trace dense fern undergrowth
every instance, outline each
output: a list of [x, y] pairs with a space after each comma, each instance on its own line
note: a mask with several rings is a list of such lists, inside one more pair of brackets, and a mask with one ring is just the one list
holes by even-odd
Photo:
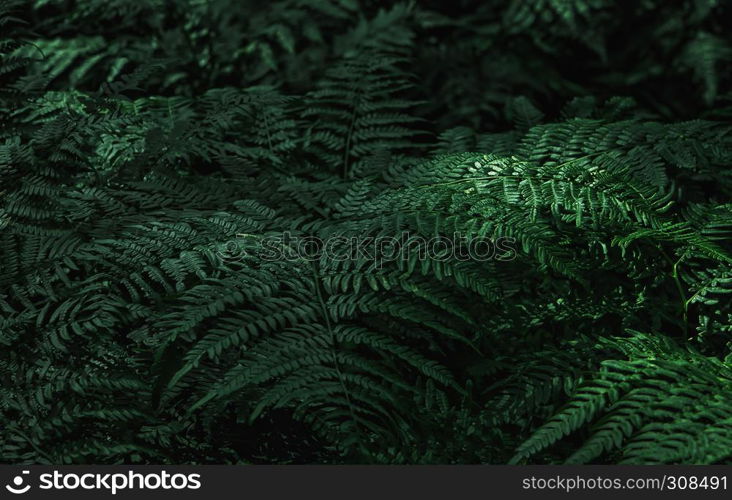
[[[713, 0], [538, 0], [381, 3], [364, 0], [179, 0], [1, 0], [0, 13], [0, 462], [29, 464], [136, 463], [514, 463], [732, 463], [732, 77], [729, 3]], [[365, 253], [303, 255], [297, 242], [395, 241], [418, 245], [456, 235], [485, 243], [504, 242], [510, 251], [482, 259], [417, 252], [389, 260]], [[275, 241], [276, 258], [261, 251]]]

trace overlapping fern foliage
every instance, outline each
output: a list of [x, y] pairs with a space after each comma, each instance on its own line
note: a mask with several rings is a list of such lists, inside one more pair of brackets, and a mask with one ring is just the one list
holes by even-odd
[[[0, 15], [0, 463], [732, 463], [732, 94], [730, 88], [729, 6], [715, 0], [443, 2], [382, 4], [365, 0], [247, 2], [239, 0], [2, 0]], [[361, 253], [342, 259], [329, 252], [308, 259], [292, 247], [306, 238], [333, 241], [405, 238], [408, 244], [454, 236], [512, 243], [512, 252], [478, 260], [410, 252], [407, 258], [383, 259]], [[260, 250], [274, 240], [281, 258], [269, 258]]]

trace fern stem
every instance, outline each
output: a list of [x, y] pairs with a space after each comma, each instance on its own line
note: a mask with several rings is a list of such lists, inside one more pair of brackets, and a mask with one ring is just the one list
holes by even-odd
[[275, 155], [271, 137], [269, 121], [268, 120], [268, 114], [266, 110], [263, 113], [264, 117], [265, 129], [267, 140], [269, 152], [273, 155], [273, 158]]
[[681, 261], [686, 256], [682, 254], [680, 258], [674, 262], [663, 249], [659, 244], [659, 249], [664, 258], [672, 267], [671, 275], [681, 299], [681, 306], [683, 325], [684, 339], [690, 340], [688, 336], [688, 301], [684, 290], [678, 275], [678, 267]]
[[350, 176], [349, 167], [349, 161], [351, 145], [353, 133], [355, 126], [356, 117], [357, 113], [357, 107], [359, 99], [359, 93], [357, 90], [353, 98], [353, 106], [348, 131], [346, 136], [346, 140], [344, 156], [344, 162], [343, 179], [348, 180]]
[[364, 443], [362, 431], [357, 418], [349, 392], [345, 383], [338, 359], [336, 355], [337, 343], [337, 339], [332, 327], [329, 314], [323, 296], [321, 289], [319, 272], [314, 262], [311, 262], [311, 268], [313, 273], [316, 295], [326, 326], [330, 338], [332, 349], [332, 357], [336, 373], [348, 405], [348, 409], [355, 426], [359, 447], [363, 451], [367, 451], [363, 444]]

